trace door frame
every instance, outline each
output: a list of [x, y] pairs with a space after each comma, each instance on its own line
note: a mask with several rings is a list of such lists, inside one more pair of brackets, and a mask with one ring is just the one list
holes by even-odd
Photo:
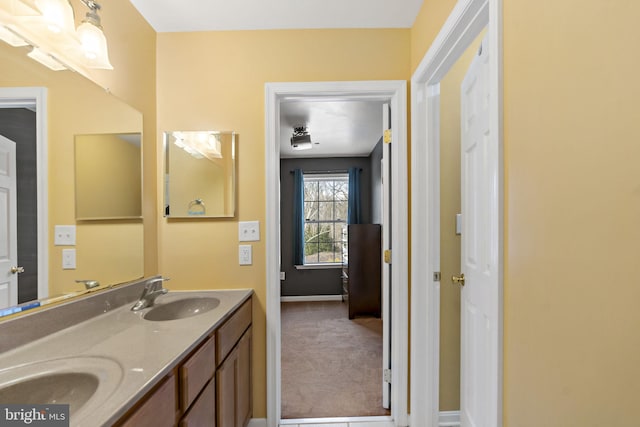
[[38, 274], [38, 299], [49, 297], [49, 264], [48, 257], [49, 249], [48, 244], [49, 240], [48, 231], [48, 165], [47, 142], [48, 129], [47, 122], [47, 87], [1, 87], [0, 92], [0, 108], [35, 108], [36, 116], [37, 200], [38, 205], [37, 210]]
[[331, 98], [388, 99], [392, 110], [393, 141], [392, 146], [392, 191], [394, 195], [394, 203], [392, 207], [392, 245], [393, 251], [392, 288], [392, 340], [391, 359], [393, 378], [391, 385], [391, 416], [396, 426], [408, 426], [407, 406], [408, 402], [408, 281], [408, 214], [407, 145], [407, 81], [343, 81], [339, 82], [313, 82], [265, 83], [265, 110], [266, 242], [267, 376], [267, 427], [277, 427], [281, 417], [281, 372], [280, 357], [281, 353], [280, 306], [280, 163], [279, 143], [280, 131], [280, 101], [302, 98]]
[[437, 427], [439, 417], [439, 375], [440, 283], [433, 274], [440, 271], [440, 204], [439, 127], [440, 81], [482, 30], [487, 26], [489, 44], [492, 54], [489, 79], [490, 93], [490, 120], [492, 129], [497, 130], [491, 135], [490, 144], [493, 148], [490, 154], [498, 168], [496, 179], [498, 197], [491, 201], [499, 217], [493, 219], [496, 232], [491, 238], [493, 247], [497, 248], [499, 301], [498, 305], [498, 365], [496, 382], [498, 389], [498, 427], [502, 426], [503, 324], [504, 166], [503, 157], [502, 9], [503, 0], [459, 0], [414, 73], [411, 82], [411, 180], [412, 184], [411, 201], [412, 232], [411, 237], [411, 279], [412, 287], [411, 310], [411, 421], [414, 426]]

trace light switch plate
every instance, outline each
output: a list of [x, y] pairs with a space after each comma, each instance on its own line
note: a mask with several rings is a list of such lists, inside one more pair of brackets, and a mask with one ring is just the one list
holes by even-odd
[[242, 221], [238, 223], [239, 241], [260, 241], [260, 232], [259, 221]]
[[252, 246], [250, 245], [239, 245], [239, 264], [242, 265], [252, 265]]
[[54, 245], [63, 245], [74, 246], [76, 243], [76, 225], [56, 225], [54, 228]]
[[65, 269], [76, 269], [76, 250], [74, 249], [63, 249], [62, 252], [62, 268]]

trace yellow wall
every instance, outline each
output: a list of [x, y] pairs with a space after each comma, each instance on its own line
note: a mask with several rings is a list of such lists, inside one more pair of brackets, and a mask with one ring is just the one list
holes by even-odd
[[[201, 130], [206, 129], [233, 130], [237, 132], [238, 186], [237, 216], [231, 220], [160, 220], [161, 273], [173, 278], [168, 287], [175, 289], [230, 288], [253, 287], [256, 291], [254, 310], [254, 418], [266, 417], [266, 301], [264, 228], [265, 224], [264, 86], [265, 82], [406, 79], [410, 76], [409, 30], [353, 30], [255, 31], [158, 34], [157, 96], [158, 100], [158, 130]], [[239, 267], [238, 262], [237, 220], [259, 220], [262, 227], [262, 241], [253, 243], [253, 265]]]
[[567, 0], [558, 2], [504, 1], [504, 96], [506, 188], [506, 217], [504, 347], [505, 426], [638, 426], [637, 403], [640, 392], [640, 309], [640, 288], [636, 279], [640, 244], [640, 135], [638, 102], [640, 91], [637, 81], [640, 59], [637, 53], [640, 42], [637, 19], [640, 14], [640, 2], [630, 0], [616, 2]]
[[[158, 168], [161, 163], [161, 154], [156, 142], [156, 33], [128, 0], [110, 0], [104, 3], [100, 12], [102, 25], [109, 44], [109, 58], [115, 70], [93, 70], [89, 73], [94, 81], [141, 112], [144, 118], [143, 131], [143, 202], [145, 257], [144, 275], [148, 276], [157, 274], [158, 270], [158, 209], [157, 188], [163, 183], [157, 179]], [[82, 20], [87, 9], [79, 0], [71, 0], [75, 11], [76, 21]]]

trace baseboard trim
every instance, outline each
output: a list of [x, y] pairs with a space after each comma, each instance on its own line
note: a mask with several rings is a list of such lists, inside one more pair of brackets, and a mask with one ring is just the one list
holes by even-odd
[[267, 427], [267, 422], [266, 418], [257, 419], [253, 418], [252, 418], [247, 425], [247, 427]]
[[308, 296], [281, 296], [281, 302], [308, 302], [329, 301], [342, 301], [342, 295], [310, 295]]
[[439, 414], [439, 427], [460, 427], [460, 411], [441, 411]]

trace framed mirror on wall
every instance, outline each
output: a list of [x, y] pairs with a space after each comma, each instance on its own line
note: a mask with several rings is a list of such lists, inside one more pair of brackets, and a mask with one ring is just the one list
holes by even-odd
[[164, 135], [165, 163], [164, 216], [171, 218], [226, 218], [235, 216], [236, 194], [236, 163], [235, 156], [236, 133], [231, 131], [166, 131]]
[[75, 136], [76, 220], [137, 219], [142, 218], [142, 174], [141, 133], [127, 133], [117, 134], [88, 134]]

